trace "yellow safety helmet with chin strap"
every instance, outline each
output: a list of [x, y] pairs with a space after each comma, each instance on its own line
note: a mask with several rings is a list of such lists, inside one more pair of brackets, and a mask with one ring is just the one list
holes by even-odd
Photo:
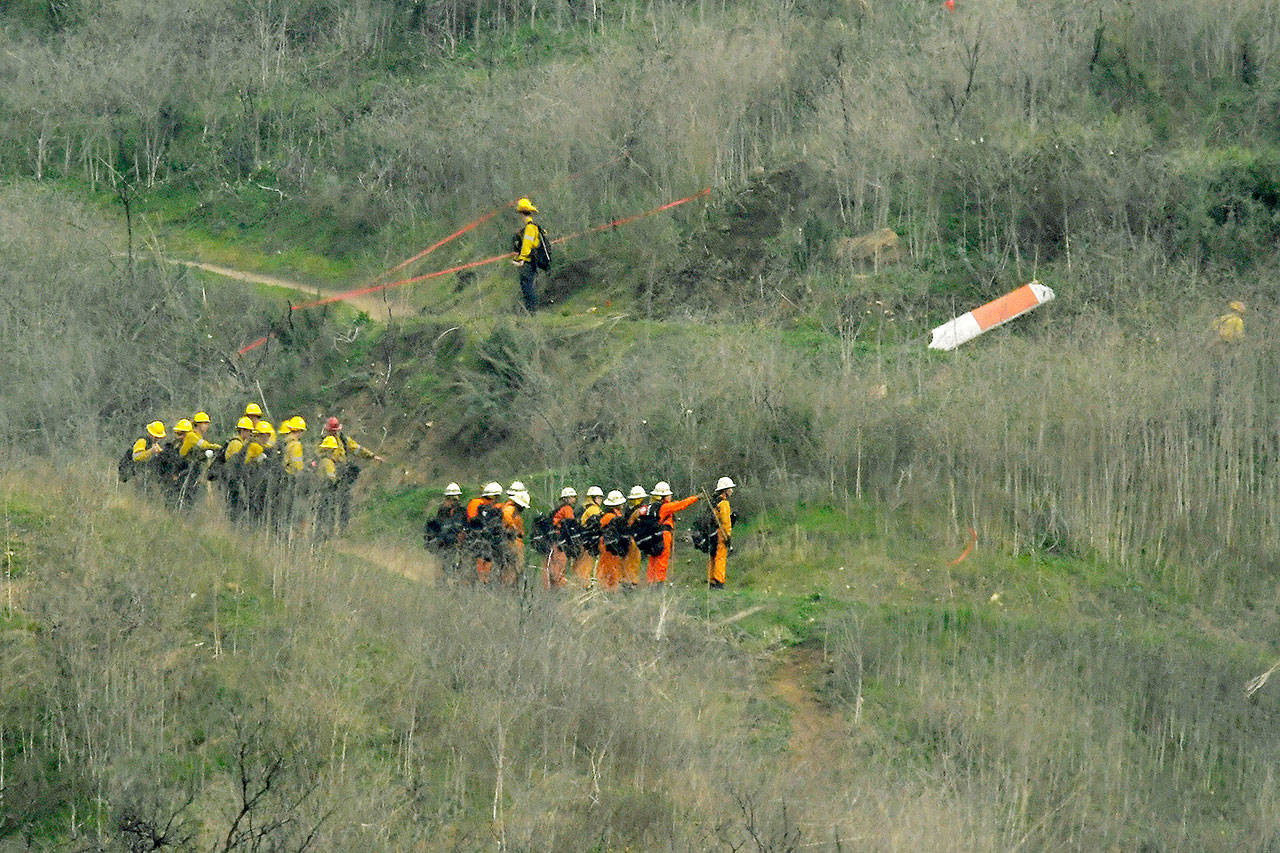
[[261, 418], [263, 414], [262, 408], [256, 403], [251, 402], [245, 407], [244, 415], [256, 418]]
[[191, 420], [192, 420], [193, 424], [207, 423], [211, 422], [210, 416], [205, 412], [201, 411], [196, 413]]
[[173, 430], [175, 434], [188, 432], [192, 430], [192, 425], [190, 421], [186, 419], [181, 419], [174, 425]]
[[318, 446], [324, 450], [335, 450], [339, 449], [339, 444], [337, 438], [331, 435], [323, 438]]
[[247, 416], [242, 416], [236, 424], [236, 430], [246, 430], [253, 431], [255, 427], [253, 420]]
[[164, 423], [160, 421], [154, 421], [147, 424], [146, 430], [148, 434], [154, 438], [158, 439], [166, 437], [166, 431]]
[[522, 197], [517, 201], [516, 206], [517, 211], [521, 213], [537, 213], [538, 211], [528, 197]]

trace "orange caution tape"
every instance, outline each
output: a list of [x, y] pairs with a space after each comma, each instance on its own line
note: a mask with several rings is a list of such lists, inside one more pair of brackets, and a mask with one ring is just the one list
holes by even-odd
[[952, 561], [949, 561], [947, 565], [952, 566], [956, 565], [965, 560], [971, 552], [977, 541], [977, 535], [976, 531], [973, 527], [969, 527], [970, 541], [963, 551], [961, 555]]
[[[422, 281], [498, 262], [515, 256], [514, 251], [461, 264], [437, 271], [386, 283], [369, 285], [291, 306], [291, 311], [303, 310]], [[591, 234], [619, 227], [674, 208], [707, 196], [711, 193], [711, 187], [706, 187], [695, 194], [673, 201], [643, 212], [622, 218], [553, 240], [551, 245], [556, 245]], [[500, 209], [491, 212], [462, 228], [415, 256], [376, 277], [374, 281], [415, 261], [460, 235], [469, 231], [496, 215]], [[267, 335], [236, 351], [242, 355], [263, 345], [272, 335]]]

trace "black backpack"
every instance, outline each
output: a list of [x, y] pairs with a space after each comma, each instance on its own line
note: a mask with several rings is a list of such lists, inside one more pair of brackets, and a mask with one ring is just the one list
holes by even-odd
[[540, 553], [548, 553], [554, 543], [556, 533], [550, 513], [542, 513], [535, 518], [532, 525], [532, 533], [529, 544], [536, 551]]
[[561, 548], [569, 559], [576, 559], [583, 549], [583, 529], [574, 518], [570, 517], [562, 520], [558, 529], [558, 540]]
[[692, 527], [691, 531], [692, 543], [695, 549], [701, 552], [709, 554], [713, 553], [716, 546], [718, 530], [718, 525], [715, 518], [709, 515], [699, 515]]
[[133, 449], [135, 442], [128, 445], [118, 463], [118, 478], [120, 482], [127, 482], [132, 476], [135, 470], [135, 464], [133, 458]]
[[665, 549], [665, 544], [662, 527], [659, 522], [658, 508], [660, 504], [651, 503], [642, 508], [631, 529], [631, 535], [641, 553], [648, 556], [655, 557], [660, 555]]
[[616, 556], [625, 556], [629, 551], [629, 537], [624, 518], [617, 517], [601, 529], [602, 540], [608, 552]]

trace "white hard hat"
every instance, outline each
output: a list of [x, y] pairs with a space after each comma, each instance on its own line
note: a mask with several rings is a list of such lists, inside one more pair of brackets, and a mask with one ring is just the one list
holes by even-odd
[[518, 480], [517, 481], [513, 481], [507, 490], [507, 494], [514, 497], [518, 493], [526, 490], [524, 484]]
[[648, 494], [642, 486], [637, 485], [632, 487], [627, 497], [628, 500], [642, 499], [648, 496]]
[[496, 482], [488, 482], [483, 488], [481, 494], [484, 497], [491, 497], [499, 495], [502, 493], [502, 488], [500, 484]]
[[651, 492], [651, 496], [664, 497], [673, 495], [669, 484], [665, 481], [659, 481]]
[[619, 489], [610, 491], [604, 501], [604, 505], [609, 506], [617, 506], [623, 504], [626, 500]]
[[719, 479], [716, 486], [715, 491], [719, 492], [725, 489], [732, 488], [736, 488], [736, 485], [730, 477], [724, 476]]
[[571, 498], [576, 498], [578, 495], [575, 489], [571, 486], [566, 486], [560, 491], [560, 499]]
[[527, 509], [530, 505], [530, 497], [527, 491], [521, 490], [511, 496], [512, 501], [523, 509]]
[[446, 487], [443, 495], [447, 497], [452, 496], [456, 497], [462, 494], [460, 487], [457, 483], [451, 482]]
[[600, 486], [590, 486], [587, 490], [586, 495], [589, 497], [604, 497], [604, 493]]

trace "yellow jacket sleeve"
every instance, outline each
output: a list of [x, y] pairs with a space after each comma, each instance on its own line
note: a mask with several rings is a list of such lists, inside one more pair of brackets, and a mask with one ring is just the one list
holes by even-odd
[[540, 244], [541, 238], [540, 227], [529, 218], [524, 226], [520, 251], [518, 259], [527, 263], [530, 259], [532, 250]]
[[732, 532], [732, 514], [729, 501], [726, 499], [720, 501], [716, 508], [716, 515], [720, 525], [720, 531], [722, 538], [728, 538]]
[[237, 437], [232, 439], [228, 442], [225, 457], [227, 461], [231, 461], [234, 457], [240, 453], [244, 446], [244, 442]]
[[248, 444], [244, 452], [244, 463], [252, 463], [261, 458], [265, 450], [264, 446], [256, 440]]
[[335, 459], [325, 456], [319, 462], [318, 470], [329, 484], [335, 484], [337, 480], [337, 473]]
[[145, 438], [139, 438], [133, 446], [132, 455], [133, 462], [143, 462], [147, 461], [152, 457], [153, 453], [151, 446]]
[[376, 454], [358, 443], [350, 437], [345, 437], [347, 452], [358, 457], [370, 459], [374, 458]]

